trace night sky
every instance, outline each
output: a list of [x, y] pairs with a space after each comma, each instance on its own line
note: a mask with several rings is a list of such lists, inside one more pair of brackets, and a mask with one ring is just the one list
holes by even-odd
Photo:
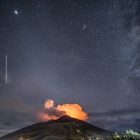
[[[37, 122], [36, 112], [42, 110], [45, 99], [53, 99], [57, 104], [70, 103], [78, 103], [82, 105], [84, 109], [89, 115], [89, 122], [98, 126], [111, 130], [116, 130], [120, 131], [130, 127], [136, 130], [140, 130], [140, 0], [0, 0], [0, 130], [1, 134], [12, 131], [31, 124]], [[5, 84], [4, 76], [5, 72], [4, 70], [5, 54], [8, 56], [8, 84]]]

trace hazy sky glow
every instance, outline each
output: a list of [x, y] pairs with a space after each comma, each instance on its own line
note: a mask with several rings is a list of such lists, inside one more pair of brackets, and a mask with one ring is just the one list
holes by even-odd
[[[36, 117], [36, 113], [42, 110], [45, 99], [53, 99], [57, 104], [70, 103], [77, 103], [83, 106], [84, 110], [90, 114], [89, 122], [96, 124], [96, 125], [107, 129], [120, 131], [126, 128], [132, 128], [139, 131], [140, 125], [140, 85], [140, 50], [139, 46], [140, 42], [140, 0], [81, 0], [21, 0], [1, 0], [0, 5], [0, 90], [0, 132], [7, 132], [29, 125], [39, 120]], [[4, 82], [4, 56], [5, 52], [8, 56], [8, 86]]]

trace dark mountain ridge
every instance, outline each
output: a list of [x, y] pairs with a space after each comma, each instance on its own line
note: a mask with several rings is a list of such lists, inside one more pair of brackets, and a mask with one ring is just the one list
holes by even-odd
[[18, 140], [21, 138], [29, 140], [48, 140], [52, 139], [53, 140], [61, 139], [63, 140], [68, 139], [72, 139], [74, 140], [76, 138], [77, 140], [82, 138], [86, 140], [88, 137], [92, 137], [96, 136], [105, 138], [106, 137], [110, 136], [112, 133], [112, 132], [99, 128], [88, 123], [68, 116], [63, 116], [56, 120], [51, 120], [47, 122], [40, 122], [27, 127], [23, 128], [12, 133], [6, 135], [0, 138], [0, 140]]

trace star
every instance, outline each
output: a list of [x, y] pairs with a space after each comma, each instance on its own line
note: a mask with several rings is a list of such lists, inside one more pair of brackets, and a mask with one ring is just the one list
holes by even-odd
[[87, 27], [84, 23], [82, 30], [85, 30]]
[[16, 10], [14, 10], [14, 14], [17, 15], [18, 15], [18, 11]]

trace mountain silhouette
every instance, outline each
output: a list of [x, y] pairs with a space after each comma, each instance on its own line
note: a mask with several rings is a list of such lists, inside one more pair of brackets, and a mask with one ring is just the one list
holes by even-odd
[[82, 140], [88, 140], [89, 138], [98, 137], [104, 139], [105, 139], [111, 135], [113, 133], [111, 132], [101, 128], [99, 128], [88, 123], [71, 117], [65, 115], [56, 120], [51, 120], [47, 122], [43, 122], [37, 123], [27, 127], [23, 128], [12, 133], [6, 135], [0, 138], [0, 140]]

